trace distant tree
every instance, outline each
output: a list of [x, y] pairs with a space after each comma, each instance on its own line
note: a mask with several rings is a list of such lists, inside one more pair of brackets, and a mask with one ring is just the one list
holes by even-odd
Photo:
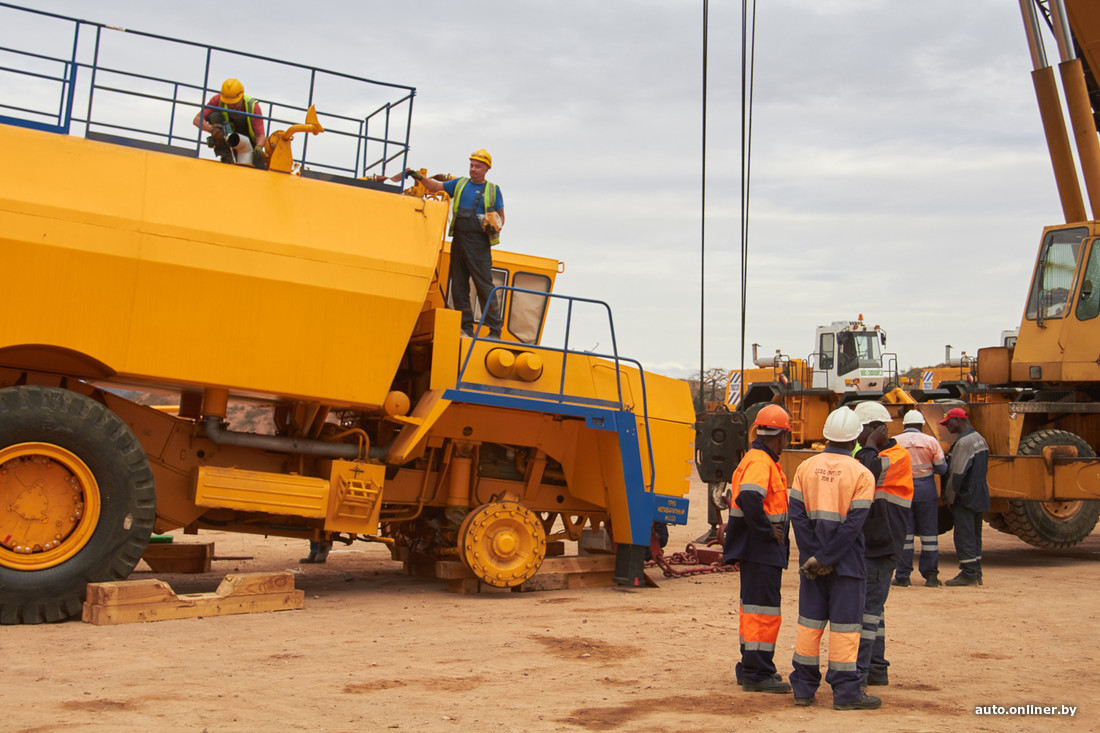
[[700, 408], [708, 402], [723, 402], [725, 395], [725, 391], [728, 380], [728, 369], [717, 367], [704, 370], [703, 377], [702, 399], [700, 399], [700, 385], [698, 377], [684, 380], [688, 383], [693, 402]]

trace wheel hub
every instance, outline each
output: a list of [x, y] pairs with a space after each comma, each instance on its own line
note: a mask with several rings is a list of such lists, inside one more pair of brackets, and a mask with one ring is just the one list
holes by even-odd
[[500, 501], [484, 505], [469, 514], [463, 522], [459, 532], [459, 553], [466, 566], [482, 581], [496, 587], [513, 587], [529, 579], [538, 571], [545, 557], [546, 541], [544, 528], [536, 515], [517, 501]]
[[1083, 507], [1083, 502], [1079, 501], [1049, 501], [1040, 503], [1042, 510], [1053, 519], [1059, 521], [1065, 521], [1073, 518]]
[[99, 516], [99, 490], [92, 473], [79, 457], [61, 447], [44, 443], [22, 443], [0, 450], [0, 565], [23, 570], [34, 570], [52, 567], [70, 558], [86, 544], [94, 531]]

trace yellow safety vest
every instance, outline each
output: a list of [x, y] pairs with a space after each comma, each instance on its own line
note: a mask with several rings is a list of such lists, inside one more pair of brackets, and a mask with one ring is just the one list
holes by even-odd
[[[463, 189], [470, 179], [467, 176], [459, 179], [456, 185], [455, 192], [452, 202], [452, 218], [450, 227], [449, 236], [453, 237], [454, 233], [455, 218], [457, 214]], [[486, 180], [485, 189], [485, 195], [483, 200], [484, 212], [487, 213], [495, 210], [495, 205], [497, 186]], [[494, 232], [490, 237], [490, 245], [495, 247], [499, 242], [499, 232]]]
[[[256, 140], [256, 135], [253, 126], [253, 117], [246, 116], [248, 127], [248, 134], [251, 142], [254, 147]], [[243, 98], [244, 104], [244, 112], [251, 116], [254, 107], [254, 100], [246, 94]], [[229, 108], [223, 101], [220, 105], [223, 111], [218, 112], [223, 116], [223, 122], [229, 122]], [[239, 112], [239, 110], [231, 110], [235, 112]]]

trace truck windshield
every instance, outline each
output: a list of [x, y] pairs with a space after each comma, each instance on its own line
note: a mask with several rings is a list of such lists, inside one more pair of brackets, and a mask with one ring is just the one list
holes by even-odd
[[1069, 297], [1073, 290], [1075, 273], [1082, 248], [1082, 243], [1089, 231], [1083, 227], [1048, 232], [1044, 240], [1034, 276], [1025, 317], [1031, 320], [1061, 318], [1066, 314]]
[[837, 368], [837, 374], [844, 374], [860, 367], [867, 368], [881, 368], [881, 351], [879, 334], [876, 330], [864, 333], [842, 332], [837, 334], [838, 355]]

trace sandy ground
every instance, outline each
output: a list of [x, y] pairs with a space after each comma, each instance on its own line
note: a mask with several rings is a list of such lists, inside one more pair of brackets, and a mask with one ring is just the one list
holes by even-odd
[[[600, 588], [530, 593], [450, 594], [444, 581], [406, 577], [382, 545], [337, 546], [326, 565], [298, 566], [306, 543], [211, 533], [176, 541], [215, 541], [217, 555], [253, 555], [253, 561], [216, 561], [210, 574], [161, 576], [179, 592], [211, 592], [225, 573], [291, 569], [307, 598], [305, 610], [97, 627], [77, 621], [51, 625], [0, 628], [4, 670], [0, 687], [4, 731], [162, 730], [231, 731], [317, 730], [496, 731], [704, 731], [749, 728], [755, 731], [868, 731], [985, 730], [1080, 731], [1100, 729], [1100, 673], [1096, 666], [1100, 532], [1070, 551], [1040, 551], [986, 527], [984, 557], [986, 584], [982, 588], [893, 589], [887, 608], [891, 686], [871, 689], [885, 700], [880, 711], [834, 712], [823, 689], [814, 708], [794, 708], [791, 696], [743, 693], [732, 681], [737, 653], [737, 573], [664, 580], [656, 570], [657, 589]], [[795, 635], [797, 573], [784, 573], [783, 621], [776, 658], [781, 671], [788, 674]], [[702, 485], [693, 486], [693, 522], [672, 529], [669, 551], [678, 550], [705, 530]], [[1076, 706], [1076, 715], [976, 715], [976, 706]], [[941, 567], [948, 578], [956, 569], [950, 536], [943, 537]], [[154, 577], [146, 570], [133, 578]]]

